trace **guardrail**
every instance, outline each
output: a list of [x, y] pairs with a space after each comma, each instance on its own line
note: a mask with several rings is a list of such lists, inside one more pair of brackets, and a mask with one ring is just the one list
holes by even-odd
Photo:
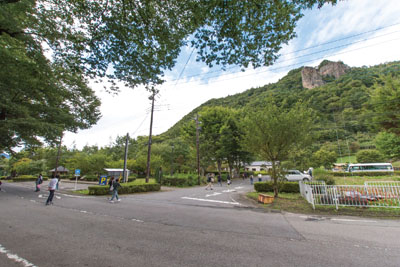
[[299, 182], [300, 192], [307, 201], [312, 204], [312, 205], [315, 210], [315, 205], [335, 205], [337, 210], [339, 206], [371, 207], [400, 208], [400, 182], [367, 182], [363, 185], [327, 185], [322, 182], [305, 183], [301, 181]]

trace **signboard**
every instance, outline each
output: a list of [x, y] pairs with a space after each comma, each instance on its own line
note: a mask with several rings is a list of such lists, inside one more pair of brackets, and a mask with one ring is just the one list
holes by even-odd
[[107, 185], [107, 175], [102, 175], [101, 177], [100, 175], [99, 184], [100, 185]]
[[80, 169], [76, 169], [75, 172], [75, 176], [80, 176]]

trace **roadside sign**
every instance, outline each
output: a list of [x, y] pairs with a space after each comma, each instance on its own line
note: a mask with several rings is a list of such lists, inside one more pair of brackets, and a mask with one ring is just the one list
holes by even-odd
[[80, 169], [76, 169], [75, 172], [75, 176], [80, 176]]
[[107, 185], [107, 175], [102, 175], [101, 177], [100, 175], [99, 184], [100, 185]]

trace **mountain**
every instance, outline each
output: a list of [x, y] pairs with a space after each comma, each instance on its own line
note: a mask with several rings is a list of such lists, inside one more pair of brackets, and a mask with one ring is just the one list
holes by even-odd
[[241, 93], [217, 99], [211, 99], [193, 110], [162, 135], [160, 140], [179, 135], [180, 128], [187, 122], [195, 117], [196, 113], [209, 106], [223, 106], [237, 109], [248, 108], [263, 104], [266, 98], [273, 98], [275, 102], [289, 108], [299, 101], [315, 110], [318, 117], [316, 124], [317, 143], [322, 144], [328, 142], [342, 142], [348, 149], [352, 142], [358, 142], [361, 148], [373, 148], [372, 140], [377, 131], [370, 124], [369, 103], [370, 96], [376, 86], [383, 83], [383, 77], [389, 76], [393, 79], [400, 79], [400, 61], [391, 62], [369, 67], [350, 67], [341, 62], [333, 62], [325, 60], [317, 68], [303, 67], [291, 70], [288, 74], [275, 83], [268, 84], [261, 87], [249, 89]]

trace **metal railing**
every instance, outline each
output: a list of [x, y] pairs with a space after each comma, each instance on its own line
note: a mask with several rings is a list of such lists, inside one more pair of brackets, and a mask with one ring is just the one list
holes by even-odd
[[305, 183], [301, 181], [299, 182], [300, 192], [307, 201], [312, 204], [312, 205], [315, 210], [315, 205], [335, 205], [337, 210], [339, 206], [371, 207], [400, 208], [400, 182], [367, 182], [363, 185], [327, 185], [323, 182], [317, 183]]

